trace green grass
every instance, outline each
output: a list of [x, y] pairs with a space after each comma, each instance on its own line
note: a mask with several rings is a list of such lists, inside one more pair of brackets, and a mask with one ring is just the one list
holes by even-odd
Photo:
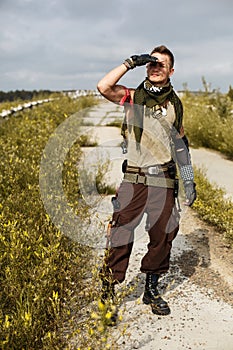
[[197, 199], [194, 203], [193, 208], [198, 213], [200, 218], [209, 224], [213, 226], [228, 240], [229, 244], [233, 247], [233, 204], [231, 200], [228, 200], [224, 198], [225, 193], [222, 189], [212, 184], [208, 181], [204, 172], [200, 169], [195, 168], [195, 180], [197, 187]]

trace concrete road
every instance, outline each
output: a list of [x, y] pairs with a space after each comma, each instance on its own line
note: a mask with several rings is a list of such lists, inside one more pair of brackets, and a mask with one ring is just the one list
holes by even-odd
[[[133, 285], [134, 289], [123, 301], [120, 309], [123, 315], [123, 320], [117, 326], [112, 329], [112, 340], [119, 345], [119, 349], [124, 350], [138, 349], [145, 350], [181, 350], [185, 349], [198, 350], [233, 350], [233, 291], [232, 286], [219, 272], [233, 274], [232, 261], [225, 265], [226, 261], [222, 261], [222, 268], [220, 272], [215, 269], [213, 262], [217, 261], [213, 251], [210, 243], [212, 233], [211, 229], [198, 220], [192, 210], [188, 208], [183, 214], [181, 227], [178, 236], [174, 242], [171, 259], [171, 267], [169, 273], [161, 279], [161, 292], [169, 303], [172, 310], [171, 316], [159, 317], [151, 313], [150, 306], [143, 305], [141, 300], [144, 288], [145, 276], [140, 273], [140, 262], [147, 248], [148, 239], [145, 229], [145, 219], [137, 229], [135, 242], [125, 282], [119, 286], [119, 291]], [[91, 129], [91, 134], [98, 142], [98, 147], [94, 150], [86, 150], [86, 160], [92, 163], [96, 157], [97, 148], [105, 160], [110, 153], [113, 166], [108, 175], [111, 183], [115, 181], [116, 187], [121, 179], [120, 165], [124, 157], [119, 146], [121, 140], [119, 128], [106, 126], [110, 120], [124, 116], [121, 108], [111, 103], [103, 102], [89, 113], [95, 124]], [[232, 180], [233, 168], [233, 163], [215, 152], [202, 149], [191, 149], [193, 163], [206, 169], [207, 177], [218, 185], [225, 188], [229, 196], [233, 196], [233, 184]], [[111, 210], [110, 198], [105, 197], [95, 209], [98, 217], [106, 226]], [[100, 249], [100, 255], [104, 251]], [[220, 246], [225, 244], [220, 242]], [[229, 256], [227, 251], [225, 256]]]

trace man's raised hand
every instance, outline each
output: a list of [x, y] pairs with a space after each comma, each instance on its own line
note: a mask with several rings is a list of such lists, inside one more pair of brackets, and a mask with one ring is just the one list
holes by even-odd
[[137, 66], [142, 66], [150, 62], [156, 63], [159, 60], [154, 56], [152, 56], [148, 54], [142, 54], [140, 55], [134, 55], [124, 61], [124, 63], [128, 69], [132, 69], [136, 67]]

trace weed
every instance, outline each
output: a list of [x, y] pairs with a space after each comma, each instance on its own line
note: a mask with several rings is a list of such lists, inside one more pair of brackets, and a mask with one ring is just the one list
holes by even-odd
[[197, 185], [197, 192], [198, 194], [197, 199], [194, 203], [193, 208], [205, 222], [214, 226], [221, 232], [222, 232], [227, 239], [233, 248], [233, 212], [232, 201], [228, 200], [224, 198], [224, 191], [220, 188], [213, 185], [208, 181], [204, 173], [201, 169], [195, 168], [195, 181]]

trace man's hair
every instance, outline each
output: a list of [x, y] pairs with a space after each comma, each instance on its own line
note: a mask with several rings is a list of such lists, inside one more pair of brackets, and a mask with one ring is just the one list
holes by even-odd
[[171, 69], [174, 65], [174, 56], [172, 52], [164, 45], [160, 45], [162, 46], [155, 47], [150, 54], [151, 56], [154, 53], [167, 54], [165, 55], [169, 56], [170, 59]]

